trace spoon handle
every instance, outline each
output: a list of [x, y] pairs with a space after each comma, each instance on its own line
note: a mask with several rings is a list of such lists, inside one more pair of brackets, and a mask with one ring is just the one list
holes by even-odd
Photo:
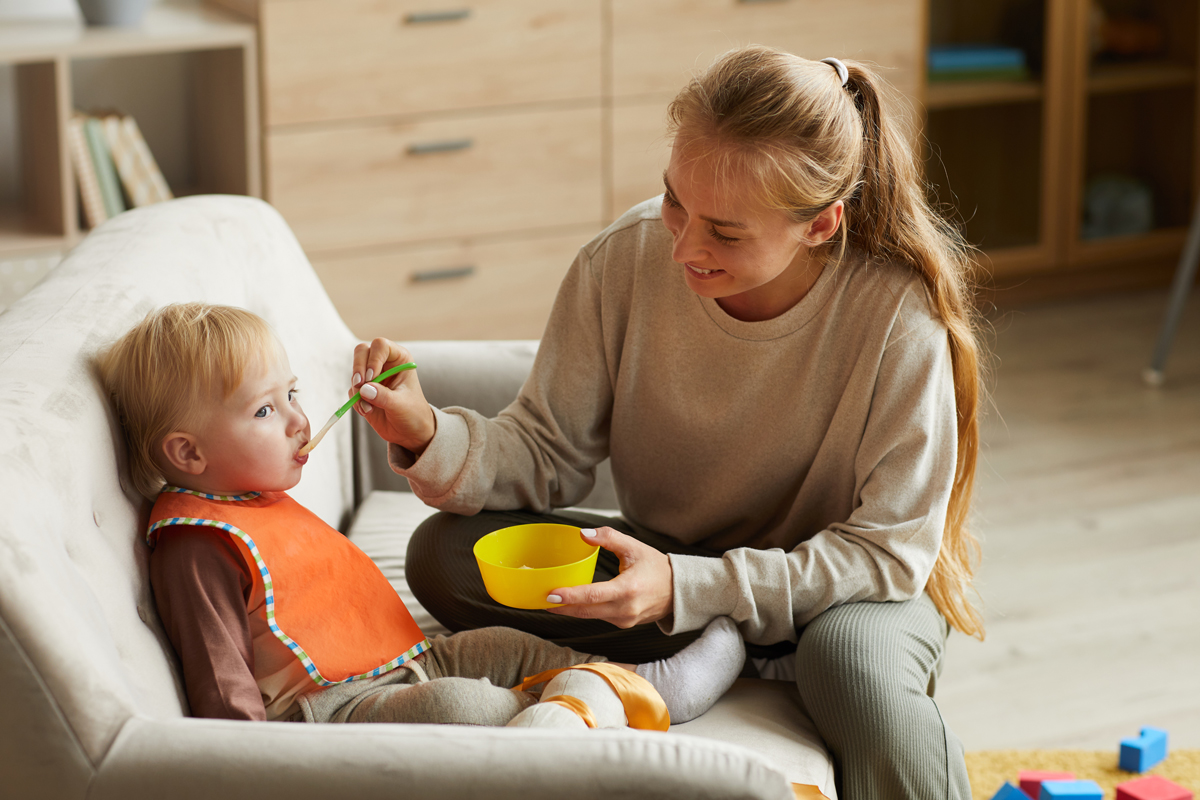
[[[380, 382], [400, 372], [416, 368], [416, 364], [411, 362], [395, 366], [369, 381], [371, 383], [375, 383]], [[355, 395], [335, 412], [335, 417], [340, 418], [361, 399], [361, 392]]]

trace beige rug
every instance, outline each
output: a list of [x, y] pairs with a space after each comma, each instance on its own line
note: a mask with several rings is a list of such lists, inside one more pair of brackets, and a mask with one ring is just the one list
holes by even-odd
[[1006, 780], [1018, 786], [1018, 773], [1023, 770], [1040, 770], [1073, 772], [1077, 778], [1093, 780], [1104, 789], [1106, 800], [1114, 798], [1116, 785], [1150, 774], [1161, 775], [1200, 796], [1200, 749], [1171, 750], [1165, 761], [1142, 775], [1120, 771], [1117, 767], [1118, 748], [1114, 747], [1111, 752], [1063, 750], [1040, 750], [1036, 751], [1008, 750], [967, 752], [966, 759], [974, 800], [989, 800]]

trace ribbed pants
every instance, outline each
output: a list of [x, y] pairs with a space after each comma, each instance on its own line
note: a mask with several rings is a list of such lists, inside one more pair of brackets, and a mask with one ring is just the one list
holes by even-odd
[[[949, 626], [927, 595], [902, 603], [854, 603], [828, 610], [802, 629], [795, 650], [797, 682], [802, 702], [834, 759], [839, 795], [843, 800], [971, 800], [962, 744], [942, 718], [933, 697]], [[544, 522], [619, 529], [664, 552], [714, 556], [721, 555], [632, 528], [623, 520], [570, 512], [550, 514], [514, 511], [484, 512], [469, 518], [440, 512], [421, 523], [410, 540], [406, 561], [408, 584], [422, 605], [453, 631], [500, 625], [518, 628], [582, 652], [602, 655], [617, 662], [642, 663], [667, 657], [697, 638], [698, 632], [667, 637], [653, 623], [622, 630], [600, 620], [586, 620], [500, 606], [486, 594], [471, 550], [476, 541], [491, 531], [517, 524]], [[602, 548], [597, 562], [596, 581], [609, 580], [620, 572], [616, 556]], [[774, 646], [747, 646], [753, 657], [778, 657], [794, 647], [790, 642]]]

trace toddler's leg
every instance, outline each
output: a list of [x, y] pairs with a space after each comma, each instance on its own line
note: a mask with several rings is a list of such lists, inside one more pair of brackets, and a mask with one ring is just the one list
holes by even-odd
[[708, 624], [701, 638], [670, 658], [637, 666], [636, 672], [651, 683], [666, 703], [673, 724], [689, 721], [703, 714], [730, 688], [742, 670], [745, 660], [745, 650], [742, 638], [735, 623], [729, 617], [718, 617]]
[[448, 636], [436, 636], [431, 641], [431, 648], [424, 657], [426, 669], [430, 678], [455, 677], [488, 679], [493, 685], [506, 688], [515, 686], [528, 677], [549, 670], [567, 667], [583, 663], [604, 661], [604, 657], [585, 654], [555, 644], [528, 633], [509, 628], [495, 627], [461, 632]]

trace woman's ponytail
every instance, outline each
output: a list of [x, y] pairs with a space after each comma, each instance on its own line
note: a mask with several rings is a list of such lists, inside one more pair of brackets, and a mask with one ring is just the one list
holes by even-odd
[[931, 208], [923, 176], [913, 151], [914, 138], [904, 125], [884, 84], [865, 66], [850, 61], [847, 89], [851, 91], [862, 122], [863, 138], [861, 179], [847, 206], [849, 246], [873, 257], [909, 265], [921, 277], [936, 315], [947, 326], [955, 389], [958, 439], [956, 472], [940, 552], [926, 589], [941, 612], [956, 629], [982, 639], [984, 634], [983, 619], [970, 601], [971, 581], [981, 547], [967, 526], [979, 449], [979, 413], [981, 390], [981, 361], [977, 335], [978, 323], [970, 286], [971, 249], [958, 231]]

